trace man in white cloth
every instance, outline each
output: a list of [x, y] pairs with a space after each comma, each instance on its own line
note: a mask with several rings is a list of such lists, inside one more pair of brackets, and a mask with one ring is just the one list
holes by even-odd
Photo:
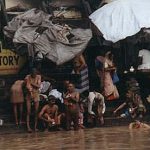
[[106, 108], [103, 95], [95, 91], [91, 92], [89, 92], [88, 101], [88, 112], [90, 115], [94, 115], [96, 114], [92, 111], [92, 107], [95, 100], [98, 101], [98, 116], [99, 118], [97, 119], [100, 119], [101, 124], [104, 124], [103, 114], [104, 114]]
[[60, 100], [62, 104], [63, 102], [62, 93], [60, 92], [55, 88], [49, 91], [49, 95], [51, 95], [55, 96], [55, 98]]
[[51, 83], [48, 81], [42, 81], [40, 87], [39, 91], [40, 93], [40, 101], [44, 99], [47, 100], [48, 96], [48, 93], [46, 93], [50, 91], [49, 90], [51, 87]]
[[143, 58], [142, 59], [142, 64], [138, 66], [138, 70], [143, 70], [147, 69], [145, 70], [150, 69], [150, 50], [143, 49], [139, 51], [139, 57]]
[[42, 83], [41, 81], [40, 90], [39, 88], [40, 93], [44, 94], [45, 93], [47, 92], [51, 85], [52, 84], [48, 81], [43, 81]]

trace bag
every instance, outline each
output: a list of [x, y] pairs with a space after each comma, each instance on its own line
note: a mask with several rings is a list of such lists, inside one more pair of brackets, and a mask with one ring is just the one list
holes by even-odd
[[113, 83], [116, 84], [118, 81], [119, 83], [119, 78], [116, 72], [114, 72], [112, 76]]

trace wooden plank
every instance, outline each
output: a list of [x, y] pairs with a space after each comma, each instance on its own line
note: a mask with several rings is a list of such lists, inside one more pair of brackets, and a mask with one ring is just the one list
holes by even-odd
[[50, 2], [54, 5], [53, 6], [57, 7], [61, 7], [65, 6], [69, 7], [70, 6], [78, 6], [76, 5], [80, 6], [81, 2], [80, 4], [80, 0], [52, 0], [52, 2]]

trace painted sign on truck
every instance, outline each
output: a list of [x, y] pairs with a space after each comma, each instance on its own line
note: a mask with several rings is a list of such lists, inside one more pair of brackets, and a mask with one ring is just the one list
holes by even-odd
[[0, 53], [0, 75], [10, 75], [17, 74], [21, 68], [22, 68], [26, 61], [26, 58], [17, 54], [14, 52], [8, 49], [3, 49]]

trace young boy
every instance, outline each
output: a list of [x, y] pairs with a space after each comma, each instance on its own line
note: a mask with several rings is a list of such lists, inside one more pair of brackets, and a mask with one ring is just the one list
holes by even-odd
[[43, 120], [44, 122], [45, 123], [46, 123], [48, 127], [55, 126], [57, 126], [58, 127], [60, 123], [60, 121], [58, 119], [58, 107], [55, 103], [56, 99], [54, 96], [50, 95], [48, 98], [48, 104], [44, 106], [39, 114], [39, 119]]

